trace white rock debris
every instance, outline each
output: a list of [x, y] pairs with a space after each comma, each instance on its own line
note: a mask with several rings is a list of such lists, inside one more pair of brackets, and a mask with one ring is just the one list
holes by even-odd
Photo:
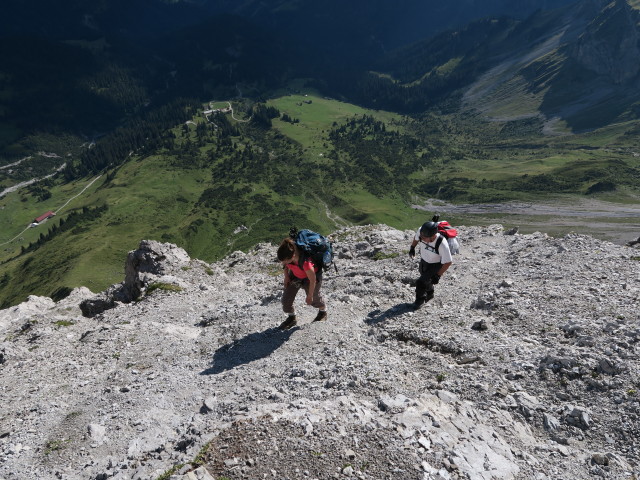
[[329, 305], [328, 322], [311, 323], [316, 312], [297, 298], [298, 327], [284, 332], [276, 328], [284, 318], [280, 305], [282, 280], [273, 245], [261, 243], [248, 253], [236, 252], [213, 264], [191, 259], [181, 247], [145, 240], [127, 257], [125, 281], [97, 295], [82, 287], [60, 302], [33, 296], [21, 305], [0, 311], [0, 480], [49, 479], [281, 479], [535, 479], [636, 478], [640, 473], [640, 302], [640, 258], [637, 250], [574, 234], [560, 238], [504, 232], [501, 226], [459, 228], [462, 250], [436, 289], [435, 299], [416, 312], [407, 307], [413, 301], [418, 262], [407, 255], [413, 233], [378, 225], [347, 228], [333, 233], [338, 270], [325, 272], [323, 288]]

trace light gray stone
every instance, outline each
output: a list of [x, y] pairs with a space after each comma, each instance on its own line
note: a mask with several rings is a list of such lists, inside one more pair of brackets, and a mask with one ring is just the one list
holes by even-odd
[[106, 440], [106, 428], [104, 425], [96, 424], [89, 424], [88, 429], [89, 435], [92, 442], [98, 445], [103, 444]]
[[556, 430], [560, 427], [560, 422], [557, 418], [552, 415], [545, 413], [543, 417], [544, 424], [544, 428], [547, 430], [551, 431]]
[[205, 467], [200, 467], [182, 476], [180, 480], [215, 480], [213, 476], [207, 471]]
[[[400, 255], [377, 262], [367, 254], [339, 261], [339, 273], [325, 272], [323, 289], [329, 310], [329, 321], [312, 324], [315, 310], [296, 299], [297, 328], [280, 332], [282, 279], [273, 275], [275, 245], [262, 244], [209, 265], [190, 258], [171, 246], [144, 242], [133, 257], [127, 281], [95, 294], [83, 290], [66, 303], [30, 298], [26, 304], [0, 312], [3, 414], [0, 420], [0, 478], [43, 478], [55, 471], [68, 480], [108, 475], [108, 479], [156, 478], [180, 462], [188, 465], [206, 445], [220, 467], [248, 478], [295, 478], [341, 478], [348, 462], [354, 476], [367, 477], [366, 463], [383, 478], [403, 478], [421, 464], [426, 479], [590, 478], [596, 468], [617, 479], [635, 468], [636, 438], [619, 432], [632, 429], [636, 405], [628, 391], [640, 374], [633, 348], [640, 339], [636, 308], [637, 265], [625, 248], [574, 233], [560, 240], [541, 234], [502, 236], [498, 227], [460, 227], [464, 248], [435, 291], [435, 299], [418, 312], [406, 308], [413, 300], [418, 261], [405, 255], [415, 231], [400, 232], [385, 226], [357, 226], [336, 231], [339, 252], [395, 252]], [[143, 295], [150, 282], [164, 279], [182, 287], [180, 292]], [[94, 316], [83, 316], [78, 304], [97, 298], [111, 305]], [[491, 322], [491, 328], [479, 335], [468, 327], [481, 318]], [[326, 470], [328, 442], [341, 458]], [[482, 313], [469, 307], [472, 299], [482, 299]], [[137, 301], [123, 301], [136, 289], [142, 292]], [[543, 268], [553, 258], [553, 274]]]

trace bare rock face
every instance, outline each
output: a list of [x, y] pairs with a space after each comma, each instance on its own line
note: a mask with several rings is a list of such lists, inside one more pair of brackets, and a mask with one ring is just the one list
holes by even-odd
[[574, 49], [573, 54], [579, 63], [598, 74], [608, 76], [617, 84], [623, 84], [636, 77], [640, 69], [640, 49], [638, 43], [640, 36], [638, 29], [638, 13], [628, 5], [627, 0], [616, 0], [608, 6], [592, 21]]
[[82, 313], [85, 317], [93, 317], [100, 314], [106, 310], [116, 307], [116, 301], [114, 300], [114, 296], [117, 290], [112, 289], [105, 292], [103, 292], [81, 302], [80, 306]]
[[189, 264], [191, 260], [185, 250], [172, 244], [148, 240], [142, 240], [137, 250], [129, 252], [125, 266], [124, 296], [130, 300], [139, 298], [152, 282], [161, 280], [163, 276], [177, 273], [180, 268]]
[[[82, 480], [328, 478], [447, 480], [634, 478], [640, 470], [640, 325], [638, 316], [640, 267], [636, 249], [570, 233], [558, 239], [539, 233], [523, 235], [498, 226], [458, 228], [462, 251], [436, 287], [435, 298], [417, 311], [411, 310], [418, 264], [407, 252], [415, 231], [401, 231], [378, 225], [346, 228], [331, 234], [338, 254], [338, 270], [324, 273], [323, 288], [328, 305], [328, 321], [312, 322], [317, 312], [299, 295], [296, 301], [297, 327], [281, 332], [282, 269], [274, 259], [276, 246], [262, 243], [247, 252], [235, 252], [213, 265], [192, 259], [174, 245], [145, 241], [127, 257], [126, 279], [97, 296], [82, 288], [58, 303], [41, 296], [0, 312], [0, 479]], [[100, 314], [87, 315], [91, 300]]]
[[116, 306], [118, 302], [128, 303], [141, 297], [149, 286], [155, 282], [161, 283], [178, 284], [179, 282], [176, 277], [171, 275], [190, 263], [191, 259], [185, 251], [175, 245], [151, 240], [142, 240], [138, 249], [129, 252], [125, 265], [125, 279], [123, 283], [111, 287], [106, 291], [84, 301], [80, 305], [84, 316], [93, 317]]
[[13, 307], [4, 310], [0, 310], [0, 328], [8, 326], [11, 322], [13, 320], [24, 318], [29, 318], [41, 312], [53, 307], [55, 304], [51, 298], [47, 297], [42, 297], [30, 295], [27, 300], [27, 301]]

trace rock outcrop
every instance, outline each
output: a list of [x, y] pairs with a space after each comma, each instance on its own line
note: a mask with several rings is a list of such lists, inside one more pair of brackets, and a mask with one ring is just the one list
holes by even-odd
[[191, 260], [187, 253], [182, 249], [172, 244], [165, 244], [148, 240], [142, 240], [137, 250], [129, 252], [125, 264], [125, 280], [121, 284], [115, 285], [104, 292], [82, 301], [80, 307], [84, 316], [93, 317], [107, 310], [115, 307], [119, 303], [129, 303], [140, 298], [152, 284], [166, 284], [180, 286], [180, 280], [176, 275], [181, 267], [189, 264]]
[[[174, 245], [146, 241], [128, 256], [125, 281], [96, 296], [81, 288], [59, 303], [39, 296], [0, 313], [0, 375], [3, 408], [0, 412], [0, 479], [186, 479], [339, 478], [384, 479], [539, 479], [632, 478], [640, 473], [640, 326], [638, 312], [640, 269], [637, 250], [574, 234], [555, 239], [539, 233], [524, 235], [494, 227], [459, 227], [462, 251], [437, 287], [435, 299], [416, 312], [406, 307], [413, 300], [417, 263], [406, 255], [413, 234], [381, 226], [354, 227], [333, 233], [339, 270], [325, 273], [324, 288], [329, 305], [329, 320], [311, 324], [315, 312], [297, 299], [299, 326], [284, 332], [275, 328], [283, 319], [280, 303], [282, 280], [273, 245], [261, 244], [247, 253], [237, 252], [212, 265], [192, 259]], [[88, 300], [103, 298], [110, 307], [86, 316]]]

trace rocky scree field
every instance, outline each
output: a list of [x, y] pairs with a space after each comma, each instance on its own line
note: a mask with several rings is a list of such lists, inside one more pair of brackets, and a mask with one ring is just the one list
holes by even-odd
[[282, 277], [273, 245], [260, 244], [247, 253], [237, 252], [212, 265], [192, 258], [175, 245], [146, 241], [127, 256], [124, 281], [97, 295], [82, 287], [57, 304], [48, 298], [31, 296], [26, 302], [0, 312], [0, 368], [2, 407], [0, 414], [0, 479], [281, 479], [576, 479], [594, 478], [634, 479], [640, 476], [639, 251], [573, 233], [557, 239], [541, 234], [509, 234], [499, 225], [459, 228], [462, 251], [437, 287], [435, 299], [416, 312], [410, 310], [418, 263], [406, 255], [413, 233], [378, 225], [343, 229], [334, 233], [338, 270], [325, 273], [324, 287], [329, 307], [328, 322], [311, 323], [316, 311], [297, 298], [298, 327], [283, 332], [276, 328], [284, 318], [280, 307]]

